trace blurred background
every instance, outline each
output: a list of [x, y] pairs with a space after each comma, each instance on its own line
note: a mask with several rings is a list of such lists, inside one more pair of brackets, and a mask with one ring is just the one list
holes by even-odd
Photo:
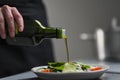
[[[116, 55], [118, 59], [120, 59], [119, 55], [120, 49], [119, 50], [120, 46], [119, 32], [120, 16], [120, 0], [44, 0], [44, 2], [46, 6], [48, 17], [49, 23], [51, 27], [62, 27], [66, 29], [67, 33], [68, 40], [68, 44], [70, 56], [70, 60], [85, 59], [97, 59], [98, 57], [98, 55], [103, 54], [103, 55], [100, 56], [104, 56], [102, 58], [106, 55], [109, 55], [108, 57], [111, 57], [110, 55]], [[66, 50], [64, 40], [59, 40], [53, 39], [54, 49], [56, 61], [66, 61]], [[99, 32], [100, 34], [102, 36], [99, 36]], [[103, 45], [98, 45], [98, 44], [102, 44]], [[113, 28], [111, 27], [115, 27], [115, 29]], [[98, 30], [98, 34], [97, 36], [97, 32]], [[105, 41], [105, 45], [103, 44]], [[97, 49], [102, 48], [99, 50]], [[113, 57], [114, 59], [116, 56]], [[116, 34], [117, 36], [117, 37], [115, 36]], [[105, 54], [104, 54], [104, 50], [105, 52]], [[96, 43], [99, 42], [101, 43]]]

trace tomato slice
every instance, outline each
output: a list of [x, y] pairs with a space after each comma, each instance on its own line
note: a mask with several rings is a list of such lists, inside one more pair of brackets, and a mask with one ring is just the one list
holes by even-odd
[[45, 70], [41, 70], [40, 72], [51, 72], [51, 69], [43, 69]]
[[92, 71], [95, 71], [100, 70], [103, 68], [101, 67], [94, 67], [89, 69]]

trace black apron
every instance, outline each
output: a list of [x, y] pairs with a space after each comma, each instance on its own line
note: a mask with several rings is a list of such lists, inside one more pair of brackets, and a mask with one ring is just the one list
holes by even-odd
[[[33, 67], [42, 65], [46, 65], [48, 62], [53, 61], [54, 61], [53, 51], [52, 46], [52, 44], [50, 40], [43, 40], [43, 42], [39, 45], [35, 47], [25, 47], [15, 46], [7, 45], [5, 41], [5, 40], [0, 39], [0, 77], [3, 77], [11, 75], [18, 73], [24, 72], [29, 70]], [[2, 5], [6, 4], [17, 8], [18, 10], [22, 15], [23, 16], [27, 16], [32, 18], [35, 19], [39, 20], [42, 24], [42, 25], [47, 26], [48, 26], [47, 21], [47, 19], [44, 5], [42, 1], [43, 0], [0, 0], [0, 6], [4, 6]]]

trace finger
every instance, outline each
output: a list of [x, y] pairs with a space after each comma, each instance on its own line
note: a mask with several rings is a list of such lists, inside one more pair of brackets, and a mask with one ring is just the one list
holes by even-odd
[[2, 39], [5, 39], [6, 37], [5, 28], [4, 23], [4, 19], [3, 14], [1, 8], [0, 9], [0, 35]]
[[15, 30], [14, 23], [14, 19], [11, 11], [11, 7], [10, 7], [6, 5], [4, 5], [2, 9], [4, 15], [6, 19], [8, 26], [8, 30], [10, 37], [14, 37], [15, 35]]
[[22, 16], [19, 12], [15, 7], [12, 7], [11, 12], [12, 10], [13, 17], [14, 17], [16, 22], [18, 26], [18, 29], [21, 33], [23, 31], [24, 27], [23, 17]]

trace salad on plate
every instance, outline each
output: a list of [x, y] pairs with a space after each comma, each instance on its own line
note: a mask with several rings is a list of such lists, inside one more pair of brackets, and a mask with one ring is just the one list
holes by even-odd
[[42, 67], [37, 69], [38, 72], [49, 72], [47, 73], [52, 72], [56, 72], [60, 73], [61, 71], [61, 73], [72, 72], [87, 72], [94, 71], [98, 71], [104, 69], [102, 67], [97, 65], [98, 66], [85, 64], [78, 62], [49, 62], [47, 67]]
[[109, 66], [105, 65], [93, 64], [85, 64], [78, 62], [49, 62], [47, 66], [40, 66], [32, 68], [32, 71], [40, 78], [46, 79], [59, 80], [57, 79], [67, 80], [67, 79], [69, 80], [74, 79], [72, 80], [77, 79], [93, 79], [98, 78], [109, 69]]

